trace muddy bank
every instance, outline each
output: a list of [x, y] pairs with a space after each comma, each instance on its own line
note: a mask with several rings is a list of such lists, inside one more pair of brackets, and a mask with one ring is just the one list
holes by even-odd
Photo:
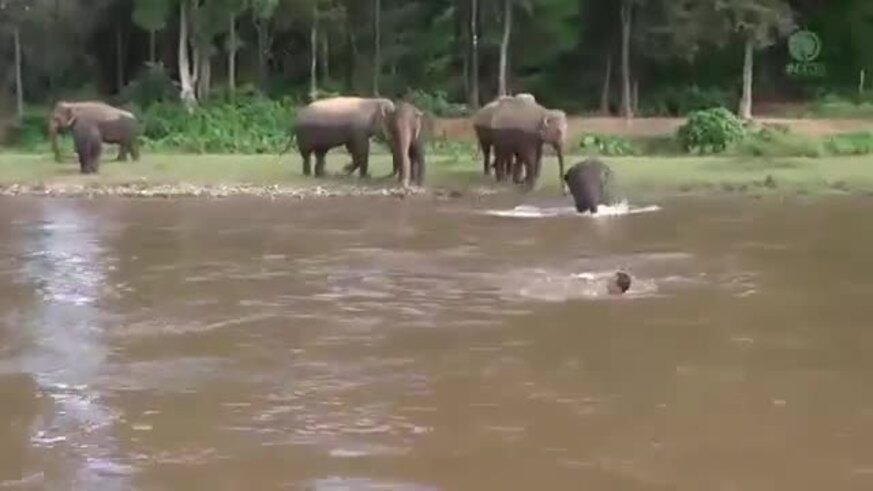
[[256, 197], [272, 199], [310, 199], [348, 197], [395, 197], [400, 198], [429, 196], [440, 198], [456, 198], [464, 196], [476, 197], [497, 194], [498, 190], [485, 187], [478, 187], [461, 190], [442, 188], [405, 188], [394, 186], [328, 185], [305, 186], [236, 184], [228, 185], [161, 184], [137, 183], [111, 184], [81, 184], [55, 183], [17, 184], [0, 185], [0, 196], [10, 197], [19, 196], [58, 197], [119, 197], [142, 198], [199, 198]]

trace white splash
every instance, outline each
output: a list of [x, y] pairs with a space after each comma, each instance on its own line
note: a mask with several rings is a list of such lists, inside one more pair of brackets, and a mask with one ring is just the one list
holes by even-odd
[[661, 210], [661, 206], [653, 205], [639, 207], [630, 205], [626, 200], [612, 205], [599, 205], [597, 214], [583, 213], [578, 213], [574, 206], [560, 207], [541, 207], [529, 205], [520, 205], [510, 210], [488, 210], [483, 213], [488, 215], [509, 218], [549, 218], [574, 216], [596, 218], [620, 216], [654, 212]]

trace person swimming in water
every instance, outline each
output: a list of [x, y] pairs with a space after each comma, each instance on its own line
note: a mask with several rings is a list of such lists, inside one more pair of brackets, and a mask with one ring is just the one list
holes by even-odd
[[622, 271], [618, 271], [614, 276], [610, 278], [607, 287], [609, 293], [613, 295], [621, 295], [628, 291], [631, 285], [631, 279], [630, 275]]

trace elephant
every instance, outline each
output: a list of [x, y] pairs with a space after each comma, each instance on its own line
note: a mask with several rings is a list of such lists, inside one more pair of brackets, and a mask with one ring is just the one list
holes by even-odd
[[491, 153], [494, 145], [492, 120], [497, 109], [500, 105], [508, 101], [516, 100], [536, 104], [536, 99], [532, 94], [526, 93], [522, 93], [514, 96], [501, 96], [487, 104], [474, 114], [472, 121], [478, 142], [483, 155], [483, 173], [487, 176], [491, 175], [492, 164], [491, 159]]
[[572, 166], [563, 177], [573, 196], [576, 208], [579, 213], [589, 212], [593, 214], [597, 212], [600, 205], [609, 204], [612, 200], [609, 191], [613, 174], [611, 169], [603, 162], [595, 158], [591, 158]]
[[122, 161], [127, 160], [128, 153], [135, 160], [139, 159], [138, 139], [140, 132], [140, 124], [132, 113], [113, 107], [101, 102], [69, 102], [61, 101], [56, 104], [49, 120], [48, 131], [56, 161], [61, 162], [61, 156], [57, 141], [58, 132], [63, 129], [68, 129], [77, 120], [84, 119], [92, 121], [97, 125], [104, 143], [119, 145], [118, 160]]
[[295, 131], [299, 150], [303, 160], [303, 175], [311, 175], [311, 156], [314, 152], [316, 156], [315, 176], [320, 177], [324, 176], [325, 156], [329, 150], [338, 146], [344, 145], [352, 156], [353, 163], [345, 169], [350, 173], [359, 168], [361, 178], [368, 178], [368, 165], [370, 138], [377, 134], [388, 136], [387, 119], [395, 109], [393, 102], [382, 98], [334, 97], [313, 102], [301, 110], [298, 114]]
[[72, 125], [72, 133], [76, 151], [80, 165], [80, 172], [84, 174], [98, 173], [102, 147], [102, 143], [103, 137], [100, 131], [98, 124], [92, 120], [80, 117], [73, 120]]
[[520, 176], [522, 169], [525, 173], [525, 183], [528, 190], [534, 186], [539, 176], [542, 156], [542, 145], [547, 142], [555, 149], [559, 163], [559, 179], [563, 190], [564, 160], [563, 151], [567, 130], [567, 117], [563, 111], [547, 109], [539, 104], [516, 98], [499, 104], [492, 118], [492, 134], [496, 157], [494, 165], [498, 180], [502, 180], [508, 175]]
[[424, 113], [413, 105], [406, 102], [400, 102], [395, 105], [395, 109], [388, 117], [387, 123], [391, 139], [394, 168], [392, 175], [398, 175], [404, 188], [408, 188], [411, 181], [420, 187], [423, 183], [425, 168], [425, 157], [422, 139], [422, 130]]

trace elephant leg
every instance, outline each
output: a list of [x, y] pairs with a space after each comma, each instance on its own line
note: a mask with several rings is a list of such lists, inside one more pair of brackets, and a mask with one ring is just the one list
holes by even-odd
[[128, 145], [130, 153], [134, 162], [139, 161], [140, 157], [139, 146], [138, 142], [135, 140], [131, 140]]
[[524, 165], [526, 172], [525, 184], [524, 186], [526, 190], [531, 190], [535, 186], [539, 173], [537, 157], [538, 153], [536, 148], [525, 148], [520, 155], [520, 162]]
[[119, 152], [116, 160], [120, 162], [127, 161], [128, 157], [129, 150], [128, 146], [126, 142], [121, 142], [119, 145]]
[[311, 176], [311, 158], [312, 150], [308, 148], [303, 148], [301, 147], [300, 151], [302, 159], [302, 166], [303, 164], [302, 170], [304, 176]]
[[350, 150], [356, 165], [359, 171], [359, 176], [362, 178], [368, 178], [369, 140], [368, 138], [364, 138], [352, 142]]
[[421, 186], [424, 182], [425, 170], [425, 160], [423, 150], [418, 142], [414, 142], [410, 148], [410, 157], [412, 164], [412, 179], [417, 186]]
[[485, 176], [491, 176], [491, 145], [487, 143], [483, 142], [480, 145], [483, 155], [483, 172]]
[[325, 158], [327, 152], [321, 149], [320, 149], [315, 152], [316, 156], [315, 177], [323, 177], [325, 173], [325, 168], [326, 162]]

